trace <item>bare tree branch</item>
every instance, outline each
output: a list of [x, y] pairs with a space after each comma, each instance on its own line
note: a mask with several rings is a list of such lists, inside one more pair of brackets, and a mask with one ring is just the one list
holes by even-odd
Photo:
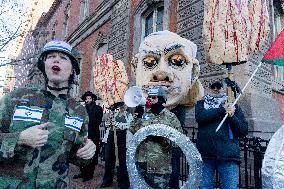
[[26, 64], [33, 64], [32, 60], [31, 62], [30, 60], [34, 58], [37, 58], [39, 54], [33, 54], [35, 55], [31, 55], [31, 56], [26, 58], [13, 60], [5, 63], [1, 63], [0, 66], [1, 67], [9, 65], [20, 65], [22, 61], [23, 62]]
[[4, 40], [4, 42], [0, 44], [0, 53], [6, 46], [6, 45], [19, 36], [19, 31], [21, 27], [21, 23], [14, 32], [13, 30], [13, 33], [9, 33], [8, 39], [7, 37], [5, 42]]
[[19, 32], [23, 29], [24, 26], [27, 22], [27, 16], [26, 18], [27, 11], [25, 5], [24, 7], [21, 0], [1, 0], [0, 3], [0, 38], [1, 36], [0, 43], [0, 53], [6, 51], [8, 47], [12, 44], [14, 44], [15, 39], [21, 35], [23, 33]]

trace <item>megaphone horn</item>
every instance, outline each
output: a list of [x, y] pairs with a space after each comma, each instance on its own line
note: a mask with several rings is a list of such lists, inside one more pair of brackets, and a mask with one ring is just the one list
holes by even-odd
[[139, 105], [145, 105], [146, 103], [146, 99], [143, 95], [143, 93], [142, 89], [136, 86], [133, 86], [129, 88], [126, 92], [124, 96], [124, 100], [125, 104], [129, 107], [135, 107]]

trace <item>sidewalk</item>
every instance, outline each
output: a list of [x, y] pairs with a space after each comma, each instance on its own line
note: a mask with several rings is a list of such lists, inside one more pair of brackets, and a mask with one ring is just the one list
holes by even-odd
[[[72, 179], [74, 175], [78, 174], [79, 172], [79, 168], [71, 164], [70, 165], [70, 189], [100, 189], [100, 186], [102, 182], [104, 171], [104, 167], [101, 165], [97, 165], [96, 169], [94, 173], [94, 178], [91, 180], [86, 182], [82, 182], [82, 179], [75, 179], [77, 180]], [[115, 176], [113, 181], [113, 185], [111, 187], [105, 188], [108, 189], [119, 189], [119, 187], [117, 185], [116, 176]]]

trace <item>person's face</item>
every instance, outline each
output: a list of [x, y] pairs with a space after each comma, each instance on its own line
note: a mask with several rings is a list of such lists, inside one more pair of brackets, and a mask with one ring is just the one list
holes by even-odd
[[158, 97], [156, 96], [148, 96], [148, 100], [152, 103], [150, 104], [156, 104], [158, 101]]
[[68, 82], [69, 79], [72, 72], [72, 64], [70, 59], [69, 56], [63, 53], [59, 52], [52, 52], [48, 54], [47, 55], [45, 62], [45, 72], [49, 82], [60, 84]]
[[123, 105], [119, 107], [119, 111], [122, 112], [126, 111], [127, 108], [126, 105]]
[[222, 88], [218, 87], [215, 86], [215, 87], [210, 88], [211, 93], [216, 94], [220, 94], [222, 90]]
[[85, 104], [86, 102], [86, 104], [90, 104], [92, 101], [92, 97], [90, 96], [86, 96]]
[[180, 37], [175, 35], [171, 36], [172, 35], [155, 35], [153, 36], [147, 37], [140, 47], [138, 57], [138, 61], [136, 73], [136, 82], [137, 86], [141, 87], [144, 93], [146, 94], [150, 86], [159, 86], [163, 87], [167, 95], [167, 102], [165, 106], [169, 107], [173, 107], [180, 103], [186, 96], [192, 84], [192, 76], [193, 64], [198, 61], [192, 58], [192, 51], [191, 47], [185, 41], [186, 39]]

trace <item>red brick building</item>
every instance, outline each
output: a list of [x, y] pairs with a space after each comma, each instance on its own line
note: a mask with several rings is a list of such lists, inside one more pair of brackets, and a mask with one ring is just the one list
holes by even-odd
[[[138, 51], [139, 45], [143, 38], [153, 31], [164, 30], [169, 30], [177, 33], [182, 36], [191, 40], [197, 44], [198, 48], [197, 58], [200, 62], [201, 66], [201, 80], [206, 90], [210, 81], [211, 80], [225, 77], [226, 71], [222, 65], [210, 65], [205, 62], [204, 49], [202, 39], [202, 30], [204, 5], [202, 0], [55, 0], [48, 13], [42, 16], [33, 33], [35, 54], [38, 54], [40, 50], [46, 42], [52, 39], [59, 39], [66, 40], [74, 46], [80, 54], [81, 64], [81, 73], [78, 79], [78, 84], [73, 91], [73, 96], [78, 96], [88, 90], [94, 90], [93, 86], [92, 75], [95, 63], [96, 56], [106, 52], [112, 54], [116, 59], [120, 59], [127, 65], [130, 76], [129, 66]], [[267, 138], [278, 128], [280, 127], [284, 118], [283, 108], [284, 104], [284, 97], [282, 92], [284, 77], [284, 68], [265, 65], [260, 68], [240, 102], [246, 114], [250, 124], [250, 131], [256, 136], [260, 135]], [[271, 0], [267, 1], [271, 19], [271, 41], [275, 38], [283, 26], [284, 13], [281, 7], [282, 0]], [[244, 65], [236, 66], [235, 71], [235, 78], [242, 88], [256, 67], [264, 52], [260, 52], [259, 54], [252, 58], [250, 62]], [[187, 126], [195, 126], [192, 109], [188, 112]], [[39, 75], [35, 67], [30, 73], [29, 77], [33, 79], [34, 75]], [[42, 84], [39, 79], [35, 79], [38, 84]]]

